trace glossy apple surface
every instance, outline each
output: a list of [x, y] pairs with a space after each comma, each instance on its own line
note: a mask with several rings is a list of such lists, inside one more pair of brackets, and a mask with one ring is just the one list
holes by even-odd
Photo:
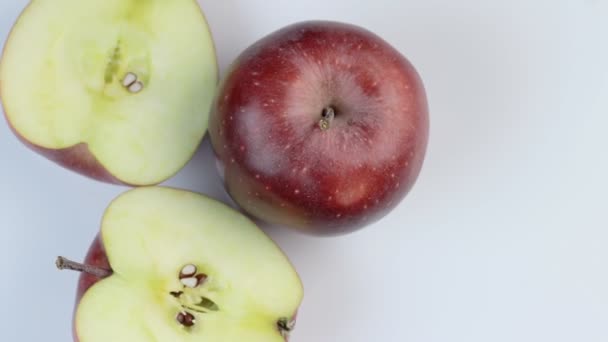
[[[75, 342], [127, 341], [132, 342], [167, 341], [219, 341], [284, 342], [293, 328], [296, 313], [303, 296], [302, 284], [295, 270], [285, 255], [251, 220], [229, 207], [205, 196], [177, 189], [157, 187], [134, 189], [118, 197], [107, 209], [102, 221], [101, 232], [90, 247], [84, 265], [106, 271], [102, 277], [83, 272], [79, 280], [73, 325]], [[184, 314], [191, 318], [187, 325], [183, 323]], [[66, 265], [65, 259], [57, 265], [64, 270]]]
[[427, 98], [421, 78], [413, 66], [401, 53], [378, 36], [363, 28], [343, 23], [315, 21], [294, 24], [272, 33], [245, 50], [237, 59], [222, 82], [210, 119], [209, 131], [221, 174], [230, 195], [249, 214], [263, 220], [296, 228], [309, 233], [321, 235], [336, 235], [354, 231], [378, 220], [395, 208], [412, 188], [421, 170], [426, 151], [429, 127]]

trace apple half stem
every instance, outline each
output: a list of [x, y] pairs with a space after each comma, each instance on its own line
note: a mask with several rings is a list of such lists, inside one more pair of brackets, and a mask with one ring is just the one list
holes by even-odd
[[70, 270], [79, 272], [89, 274], [98, 278], [102, 279], [111, 276], [113, 272], [104, 268], [88, 265], [83, 264], [75, 262], [63, 257], [59, 256], [56, 261], [56, 265], [59, 270]]

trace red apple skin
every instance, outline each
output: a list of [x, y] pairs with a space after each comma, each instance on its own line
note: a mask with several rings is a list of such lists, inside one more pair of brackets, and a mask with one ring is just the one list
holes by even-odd
[[98, 161], [89, 150], [87, 145], [83, 143], [64, 149], [49, 149], [34, 144], [30, 142], [17, 132], [12, 125], [5, 114], [5, 118], [11, 130], [15, 135], [25, 146], [52, 161], [69, 170], [74, 171], [89, 178], [99, 181], [113, 184], [124, 185], [130, 185], [119, 180], [106, 170]]
[[[295, 228], [314, 235], [331, 236], [352, 232], [379, 220], [396, 207], [411, 189], [419, 176], [425, 156], [429, 132], [428, 104], [422, 80], [412, 64], [398, 51], [374, 33], [350, 24], [324, 21], [311, 21], [294, 24], [272, 33], [245, 50], [236, 60], [222, 82], [210, 118], [209, 131], [220, 173], [229, 194], [244, 211], [261, 220]], [[329, 106], [335, 109], [337, 115], [326, 131], [318, 127], [323, 109]]]
[[[85, 258], [84, 264], [111, 270], [110, 264], [102, 242], [99, 236], [95, 238]], [[81, 273], [78, 284], [76, 298], [76, 306], [74, 310], [76, 313], [76, 308], [87, 291], [101, 279], [85, 273]], [[73, 324], [73, 336], [75, 342], [80, 342], [77, 334], [75, 321]]]
[[81, 143], [71, 147], [63, 149], [49, 149], [31, 143], [18, 133], [9, 122], [12, 131], [25, 146], [68, 170], [74, 171], [81, 175], [94, 180], [112, 184], [131, 186], [131, 185], [121, 181], [115, 177], [103, 167], [90, 151], [86, 143]]
[[[89, 150], [87, 144], [82, 143], [63, 149], [50, 149], [34, 144], [29, 141], [18, 132], [11, 123], [6, 113], [6, 111], [0, 103], [0, 109], [2, 109], [7, 123], [14, 135], [26, 146], [33, 151], [56, 163], [64, 168], [78, 173], [91, 179], [111, 184], [124, 185], [130, 186], [131, 185], [121, 181], [114, 176], [104, 168]], [[0, 89], [0, 99], [2, 98], [1, 87]]]

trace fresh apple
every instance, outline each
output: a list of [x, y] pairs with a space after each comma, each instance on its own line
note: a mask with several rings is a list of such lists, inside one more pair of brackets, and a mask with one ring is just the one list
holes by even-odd
[[296, 312], [301, 303], [303, 295], [302, 284], [295, 270], [281, 250], [248, 218], [220, 202], [192, 192], [161, 187], [141, 187], [125, 193], [112, 202], [104, 215], [100, 234], [91, 247], [84, 263], [79, 264], [60, 257], [57, 262], [58, 268], [82, 271], [78, 289], [74, 321], [74, 337], [77, 342], [221, 341], [230, 342], [284, 342], [294, 326]]
[[0, 94], [8, 123], [19, 138], [32, 149], [63, 166], [99, 180], [132, 185], [148, 185], [160, 183], [179, 171], [192, 157], [206, 132], [209, 112], [218, 81], [218, 69], [213, 40], [204, 15], [195, 0], [54, 0], [33, 0], [22, 13], [8, 38], [0, 65]]
[[309, 21], [288, 26], [265, 37], [248, 48], [239, 56], [222, 82], [210, 116], [209, 130], [212, 143], [228, 193], [249, 214], [263, 220], [292, 227], [318, 235], [336, 235], [354, 231], [380, 219], [400, 203], [413, 186], [420, 172], [426, 152], [429, 126], [427, 99], [421, 78], [413, 66], [400, 52], [376, 35], [360, 27], [343, 23], [320, 21]]

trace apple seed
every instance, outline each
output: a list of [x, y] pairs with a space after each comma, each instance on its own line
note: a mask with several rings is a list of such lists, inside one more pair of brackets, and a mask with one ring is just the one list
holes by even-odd
[[181, 277], [181, 274], [180, 277], [180, 282], [186, 287], [190, 288], [194, 288], [198, 287], [204, 283], [207, 279], [209, 277], [205, 274], [200, 273], [202, 274], [198, 274], [195, 276], [191, 276]]
[[124, 77], [122, 83], [123, 86], [127, 88], [131, 87], [138, 79], [138, 76], [135, 74], [131, 72], [128, 72]]
[[141, 81], [137, 81], [129, 86], [128, 88], [129, 92], [134, 93], [138, 93], [142, 91], [144, 87], [143, 83]]
[[179, 279], [180, 277], [180, 279], [193, 277], [197, 272], [197, 268], [195, 265], [189, 264], [183, 267], [180, 273]]
[[207, 279], [209, 277], [205, 274], [201, 274], [203, 273], [196, 275], [197, 282], [197, 286], [198, 286], [202, 285]]
[[187, 328], [189, 328], [195, 325], [196, 323], [196, 318], [190, 313], [184, 311], [179, 313], [176, 318], [178, 322], [179, 323], [183, 326]]
[[180, 281], [185, 287], [192, 288], [196, 288], [198, 285], [198, 279], [195, 277], [187, 277], [189, 278], [184, 278], [180, 279]]

